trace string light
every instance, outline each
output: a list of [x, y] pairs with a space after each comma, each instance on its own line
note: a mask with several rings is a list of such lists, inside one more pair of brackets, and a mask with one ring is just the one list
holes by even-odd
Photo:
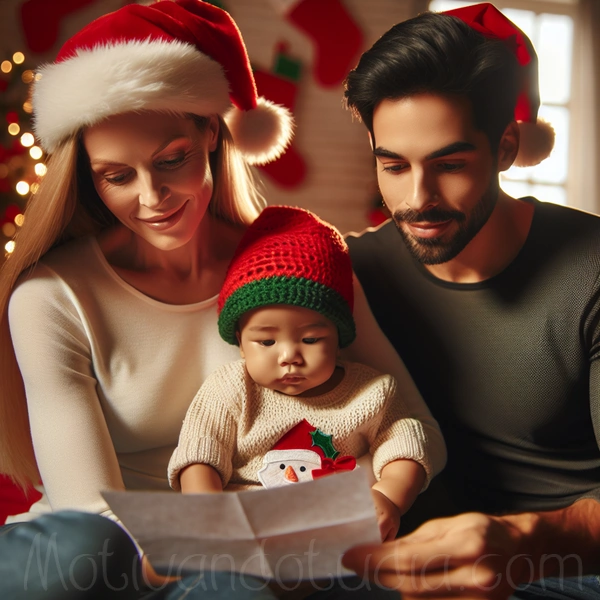
[[29, 153], [32, 159], [37, 160], [38, 160], [42, 157], [43, 153], [42, 149], [38, 146], [32, 146], [29, 151]]
[[15, 188], [18, 194], [23, 195], [23, 196], [27, 194], [28, 194], [30, 188], [29, 184], [25, 181], [21, 180], [16, 184]]
[[9, 238], [15, 235], [16, 231], [16, 226], [12, 223], [8, 222], [3, 224], [1, 229], [4, 236]]
[[25, 219], [24, 214], [21, 213], [16, 216], [14, 220], [15, 226], [16, 224], [19, 228], [20, 227], [23, 225]]
[[23, 63], [25, 59], [25, 57], [23, 53], [19, 51], [18, 51], [13, 54], [13, 62], [18, 65]]
[[47, 172], [47, 168], [45, 164], [43, 163], [36, 163], [35, 167], [34, 168], [36, 175], [40, 176], [44, 176]]
[[30, 133], [27, 132], [22, 135], [20, 139], [21, 144], [25, 147], [29, 147], [33, 145], [35, 141], [34, 136]]
[[0, 70], [4, 73], [8, 73], [12, 70], [13, 66], [11, 62], [7, 60], [4, 60], [0, 65]]
[[30, 84], [34, 79], [35, 73], [31, 70], [25, 70], [21, 76], [22, 81], [26, 84]]
[[5, 245], [5, 249], [8, 254], [9, 252], [9, 254], [13, 252], [15, 248], [15, 242], [12, 240], [11, 240]]
[[10, 135], [17, 136], [20, 131], [20, 126], [16, 123], [10, 123], [8, 127], [8, 132]]
[[36, 194], [39, 188], [39, 184], [35, 182], [33, 183], [32, 183], [30, 187], [30, 191], [32, 194]]

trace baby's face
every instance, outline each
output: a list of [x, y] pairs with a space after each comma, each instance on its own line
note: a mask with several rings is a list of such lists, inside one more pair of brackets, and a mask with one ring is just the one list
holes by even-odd
[[319, 392], [318, 388], [329, 381], [335, 370], [338, 351], [338, 334], [336, 326], [328, 319], [319, 313], [309, 309], [286, 305], [272, 305], [265, 307], [261, 307], [245, 313], [240, 320], [238, 337], [241, 354], [245, 361], [249, 375], [259, 385], [288, 395], [299, 396], [311, 391], [311, 396]]

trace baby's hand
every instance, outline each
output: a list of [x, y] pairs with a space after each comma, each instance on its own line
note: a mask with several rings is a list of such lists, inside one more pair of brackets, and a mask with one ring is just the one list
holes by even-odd
[[399, 528], [401, 515], [397, 506], [381, 492], [372, 489], [372, 494], [376, 509], [377, 518], [382, 541], [389, 541], [395, 539]]

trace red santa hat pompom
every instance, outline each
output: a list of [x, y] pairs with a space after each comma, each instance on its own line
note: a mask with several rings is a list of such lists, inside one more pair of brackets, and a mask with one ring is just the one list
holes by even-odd
[[514, 164], [522, 167], [536, 165], [549, 156], [554, 146], [555, 132], [549, 123], [537, 117], [540, 104], [537, 55], [530, 40], [519, 28], [494, 6], [489, 3], [483, 3], [446, 11], [443, 14], [459, 18], [473, 29], [489, 38], [503, 40], [514, 52], [523, 74], [523, 87], [517, 100], [514, 116], [519, 125], [520, 133], [520, 148]]
[[287, 109], [259, 97], [244, 43], [238, 28], [227, 12], [200, 0], [158, 1], [147, 6], [131, 4], [92, 22], [65, 43], [54, 62], [39, 69], [33, 90], [34, 130], [43, 148], [50, 153], [65, 139], [85, 127], [95, 124], [112, 115], [133, 111], [161, 111], [179, 114], [222, 115], [230, 128], [235, 143], [250, 164], [264, 164], [277, 158], [284, 151], [292, 136], [293, 120]]

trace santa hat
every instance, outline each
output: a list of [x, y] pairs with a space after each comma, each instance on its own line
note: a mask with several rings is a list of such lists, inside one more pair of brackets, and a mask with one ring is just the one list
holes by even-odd
[[265, 454], [263, 461], [265, 464], [278, 459], [280, 451], [286, 451], [289, 457], [308, 462], [314, 463], [320, 466], [322, 460], [326, 456], [322, 447], [316, 444], [312, 435], [318, 430], [306, 420], [303, 420], [283, 435], [273, 447], [270, 451]]
[[332, 436], [311, 425], [308, 421], [304, 419], [283, 435], [270, 451], [266, 453], [263, 459], [264, 464], [281, 460], [281, 452], [285, 450], [287, 459], [301, 460], [309, 463], [315, 464], [320, 467], [312, 471], [313, 479], [344, 471], [352, 471], [356, 466], [356, 460], [353, 456], [347, 455], [341, 456], [334, 446], [332, 440]]
[[355, 337], [355, 325], [352, 314], [353, 306], [352, 267], [347, 245], [338, 230], [309, 211], [303, 209], [283, 206], [270, 206], [265, 209], [248, 229], [242, 239], [230, 264], [218, 301], [219, 319], [218, 324], [221, 337], [230, 344], [237, 344], [236, 327], [241, 316], [248, 311], [261, 306], [280, 304], [299, 306], [313, 310], [325, 316], [337, 326], [340, 348], [349, 345]]
[[61, 49], [55, 62], [40, 68], [33, 90], [34, 130], [43, 148], [50, 153], [66, 138], [84, 127], [95, 124], [112, 115], [133, 111], [158, 111], [205, 116], [216, 114], [224, 116], [237, 146], [250, 164], [265, 164], [281, 155], [292, 137], [292, 116], [285, 108], [258, 97], [255, 83], [244, 43], [236, 25], [227, 12], [200, 0], [158, 1], [148, 6], [131, 4], [95, 20], [67, 41]]
[[554, 130], [550, 124], [537, 116], [540, 103], [538, 76], [538, 64], [537, 55], [529, 38], [491, 3], [483, 3], [446, 11], [442, 14], [456, 17], [487, 38], [503, 40], [514, 53], [522, 71], [523, 86], [518, 97], [514, 117], [520, 127], [520, 146], [514, 165], [523, 167], [536, 165], [549, 156], [553, 148], [555, 136]]

